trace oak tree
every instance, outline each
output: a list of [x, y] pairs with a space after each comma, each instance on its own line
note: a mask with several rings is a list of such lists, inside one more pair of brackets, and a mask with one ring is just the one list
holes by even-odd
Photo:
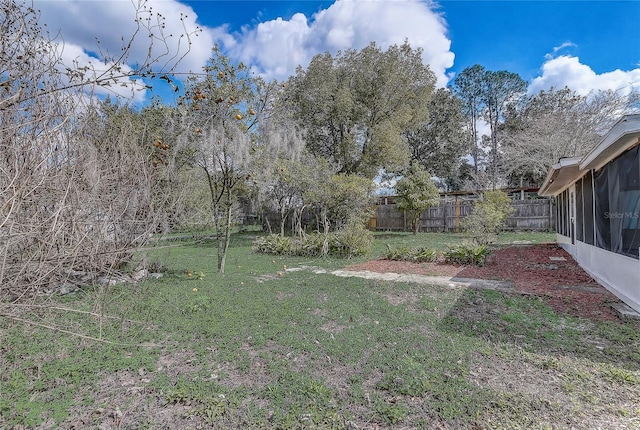
[[414, 50], [406, 42], [400, 46], [394, 45], [384, 51], [374, 43], [359, 51], [349, 50], [339, 53], [335, 57], [328, 53], [316, 55], [306, 69], [298, 68], [296, 75], [288, 81], [287, 98], [293, 117], [304, 132], [309, 152], [316, 157], [322, 157], [330, 161], [334, 172], [348, 174], [355, 173], [372, 179], [382, 168], [391, 171], [400, 169], [408, 163], [408, 146], [402, 134], [412, 124], [419, 124], [427, 120], [427, 105], [435, 86], [435, 76], [428, 65], [423, 64], [421, 49]]

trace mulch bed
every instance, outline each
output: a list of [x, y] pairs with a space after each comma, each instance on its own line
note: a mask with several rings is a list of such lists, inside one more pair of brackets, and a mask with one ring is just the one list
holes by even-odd
[[381, 273], [407, 273], [437, 276], [509, 281], [514, 284], [514, 291], [524, 294], [532, 294], [540, 297], [557, 312], [599, 321], [621, 321], [610, 305], [621, 301], [594, 280], [578, 265], [568, 253], [556, 244], [548, 244], [511, 246], [493, 250], [487, 259], [486, 265], [482, 267], [461, 266], [446, 264], [442, 261], [431, 263], [414, 263], [401, 261], [375, 260], [345, 268], [349, 270], [366, 270]]

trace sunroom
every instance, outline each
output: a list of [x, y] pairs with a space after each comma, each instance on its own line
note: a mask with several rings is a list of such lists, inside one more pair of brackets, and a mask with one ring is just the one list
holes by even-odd
[[594, 149], [583, 157], [564, 158], [551, 168], [539, 192], [542, 195], [556, 197], [556, 239], [590, 275], [635, 310], [640, 311], [640, 115], [627, 115], [620, 119]]

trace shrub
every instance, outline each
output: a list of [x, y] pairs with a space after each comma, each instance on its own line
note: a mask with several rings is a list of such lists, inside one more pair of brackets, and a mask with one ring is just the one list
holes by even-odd
[[487, 255], [488, 255], [489, 251], [486, 245], [459, 244], [453, 247], [451, 247], [443, 253], [446, 262], [450, 263], [466, 265], [482, 266], [485, 264]]
[[344, 227], [331, 236], [329, 244], [329, 254], [350, 258], [354, 256], [366, 255], [371, 251], [373, 240], [373, 235], [362, 223], [354, 218], [346, 223]]
[[270, 235], [259, 237], [253, 243], [253, 247], [255, 251], [268, 254], [284, 255], [293, 254], [293, 247], [292, 238], [275, 234], [270, 234]]
[[435, 249], [420, 247], [414, 251], [413, 257], [416, 262], [431, 262], [436, 261], [438, 257], [438, 253]]
[[[253, 248], [257, 252], [280, 255], [290, 255], [310, 257], [322, 255], [325, 238], [324, 234], [318, 233], [313, 233], [300, 238], [294, 238], [282, 236], [274, 234], [257, 238], [253, 243]], [[354, 221], [346, 224], [342, 229], [337, 232], [329, 234], [328, 239], [328, 254], [343, 257], [350, 257], [364, 255], [370, 252], [373, 241], [373, 236], [371, 232], [365, 229], [362, 224]]]
[[399, 248], [393, 247], [387, 244], [387, 249], [384, 255], [384, 259], [394, 261], [406, 261], [410, 259], [411, 251], [407, 246]]
[[295, 255], [309, 257], [319, 256], [322, 255], [322, 252], [324, 240], [324, 235], [319, 233], [314, 233], [306, 235], [302, 238], [297, 238], [295, 241], [296, 244]]
[[481, 245], [492, 243], [495, 239], [496, 235], [503, 229], [507, 218], [513, 211], [510, 199], [506, 193], [497, 190], [485, 191], [483, 198], [475, 203], [473, 210], [470, 215], [463, 220], [463, 226], [474, 242]]
[[398, 181], [396, 185], [397, 201], [397, 209], [406, 211], [407, 216], [411, 223], [413, 233], [416, 234], [420, 227], [420, 217], [423, 211], [433, 206], [437, 206], [440, 202], [440, 196], [437, 188], [430, 174], [419, 164], [413, 164], [404, 177]]

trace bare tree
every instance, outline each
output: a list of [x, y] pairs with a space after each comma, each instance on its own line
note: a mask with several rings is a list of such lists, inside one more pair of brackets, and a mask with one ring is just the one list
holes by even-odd
[[[149, 148], [154, 142], [130, 116], [111, 123], [101, 115], [95, 103], [96, 89], [120, 87], [135, 91], [145, 88], [133, 80], [156, 73], [170, 73], [179, 57], [167, 62], [168, 50], [152, 55], [153, 50], [134, 67], [130, 67], [130, 48], [136, 39], [154, 32], [157, 36], [149, 39], [149, 44], [163, 42], [162, 18], [144, 9], [144, 1], [131, 13], [136, 17], [137, 30], [123, 45], [117, 56], [106, 56], [100, 64], [64, 64], [62, 60], [63, 44], [40, 30], [38, 12], [24, 3], [13, 0], [0, 0], [0, 147], [0, 299], [24, 297], [37, 289], [48, 289], [65, 282], [81, 269], [85, 275], [105, 274], [117, 269], [146, 238], [145, 232], [153, 226], [152, 194], [154, 181]], [[164, 69], [156, 70], [162, 62]]]
[[596, 91], [587, 96], [581, 96], [567, 88], [557, 90], [552, 88], [529, 97], [524, 101], [519, 109], [510, 114], [501, 131], [504, 166], [511, 183], [516, 185], [522, 177], [536, 184], [541, 183], [551, 165], [557, 163], [560, 158], [586, 155], [597, 143], [601, 137], [622, 114], [634, 112], [638, 93], [623, 94], [611, 91]]

